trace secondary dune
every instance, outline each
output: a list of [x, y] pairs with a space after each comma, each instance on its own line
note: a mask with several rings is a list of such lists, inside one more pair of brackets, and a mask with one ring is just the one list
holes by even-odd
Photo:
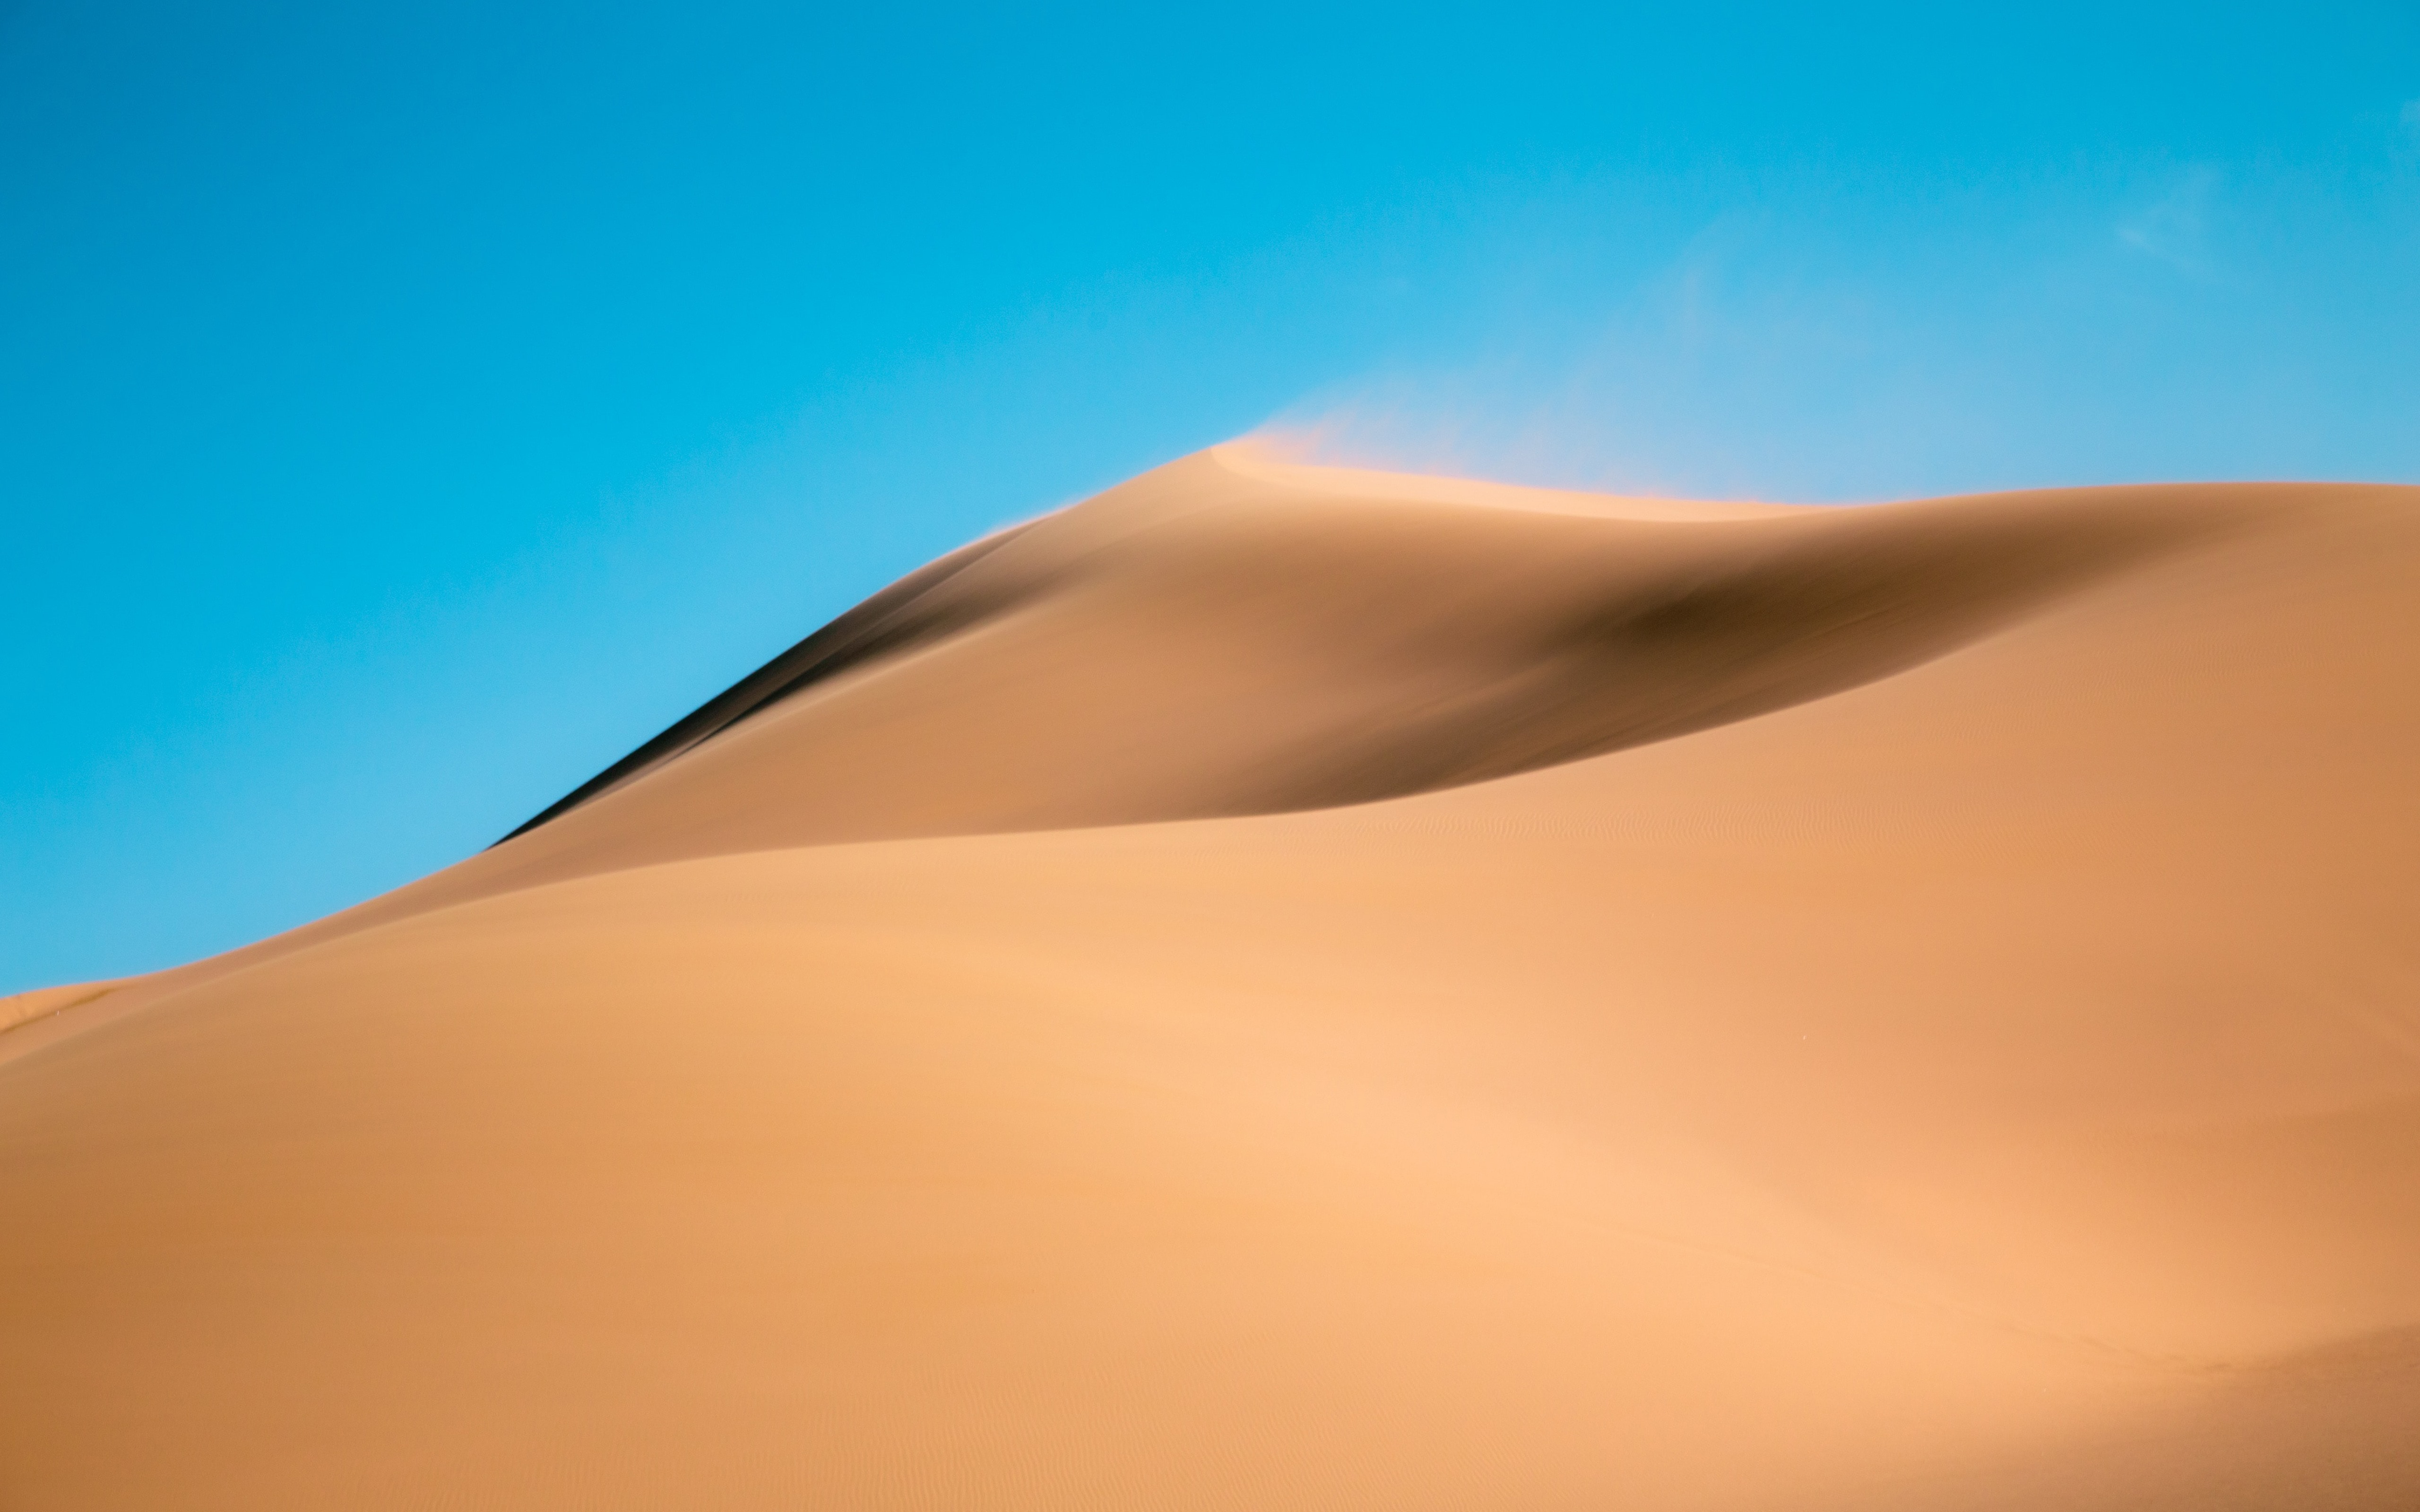
[[15, 1507], [612, 1506], [2401, 1510], [2420, 1499], [2420, 489], [2273, 485], [2072, 490], [1826, 510], [1627, 500], [1294, 466], [1227, 447], [967, 548], [875, 596], [477, 857], [308, 929], [169, 973], [0, 1002], [0, 1496]]

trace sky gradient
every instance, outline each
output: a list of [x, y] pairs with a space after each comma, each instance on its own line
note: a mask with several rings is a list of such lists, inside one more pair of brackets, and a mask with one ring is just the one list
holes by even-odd
[[2278, 476], [2420, 482], [2420, 20], [2412, 7], [1673, 8], [1283, 8], [894, 12], [747, 5], [188, 7], [32, 2], [0, 7], [0, 992], [154, 968], [238, 945], [394, 887], [489, 842], [861, 595], [968, 537], [1243, 431], [1288, 429], [1342, 458], [1627, 489], [1837, 501], [2040, 485]]

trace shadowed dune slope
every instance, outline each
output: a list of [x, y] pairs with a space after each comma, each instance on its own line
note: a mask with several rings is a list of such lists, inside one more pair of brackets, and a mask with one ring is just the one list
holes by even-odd
[[1, 1507], [1541, 1508], [2401, 1512], [2420, 1488], [2420, 491], [2283, 485], [2071, 490], [1827, 511], [1624, 500], [1291, 466], [1232, 448], [1190, 458], [953, 555], [868, 601], [489, 851], [388, 897], [210, 963], [0, 1004]]
[[[796, 844], [1263, 813], [1372, 801], [1502, 777], [1684, 733], [1836, 692], [1936, 656], [2111, 572], [2240, 522], [2241, 505], [2140, 492], [1844, 510], [1573, 506], [1569, 497], [1484, 484], [1389, 495], [1384, 476], [1287, 468], [1233, 449], [1193, 456], [1061, 514], [984, 541], [873, 599], [525, 828], [524, 867], [543, 854], [567, 870]], [[675, 765], [685, 730], [711, 722], [717, 737]]]

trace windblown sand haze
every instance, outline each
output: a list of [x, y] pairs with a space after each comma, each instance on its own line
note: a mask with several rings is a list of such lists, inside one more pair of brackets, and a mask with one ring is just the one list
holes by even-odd
[[874, 596], [477, 856], [305, 929], [175, 971], [0, 999], [0, 1508], [1509, 1508], [2410, 1512], [2420, 1476], [2420, 489], [2284, 484], [2081, 488], [1831, 509], [1639, 500], [1303, 466], [1243, 445], [1200, 454], [954, 553]]

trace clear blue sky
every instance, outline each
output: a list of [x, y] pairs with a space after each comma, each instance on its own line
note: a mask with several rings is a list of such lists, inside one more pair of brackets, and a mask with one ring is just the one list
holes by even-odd
[[1337, 7], [970, 10], [715, 4], [0, 4], [0, 991], [168, 965], [307, 920], [476, 850], [863, 593], [970, 535], [1270, 421], [1324, 426], [1343, 453], [1546, 481], [1817, 501], [2145, 478], [2319, 477], [2420, 482], [2420, 8], [2413, 6]]

